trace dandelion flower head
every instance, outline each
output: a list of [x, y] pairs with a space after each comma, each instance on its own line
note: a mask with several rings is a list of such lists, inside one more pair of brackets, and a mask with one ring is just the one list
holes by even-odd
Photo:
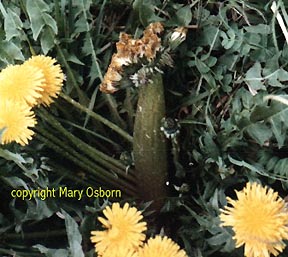
[[0, 129], [4, 129], [1, 138], [1, 143], [6, 144], [14, 141], [22, 145], [26, 145], [31, 138], [34, 133], [30, 128], [34, 127], [36, 124], [36, 120], [33, 112], [29, 106], [25, 103], [21, 102], [15, 102], [9, 99], [5, 99], [0, 101]]
[[158, 236], [154, 237], [156, 238], [150, 238], [147, 242], [143, 247], [143, 248], [139, 250], [139, 257], [188, 257], [184, 250], [181, 250], [179, 245], [174, 242], [169, 238], [165, 236], [164, 237]]
[[37, 55], [32, 57], [24, 63], [24, 66], [32, 67], [36, 67], [38, 68], [43, 72], [45, 80], [43, 87], [43, 92], [42, 90], [41, 95], [42, 96], [37, 99], [37, 104], [42, 104], [46, 106], [48, 106], [53, 102], [53, 98], [57, 98], [59, 93], [60, 93], [63, 83], [64, 77], [64, 75], [59, 64], [55, 64], [56, 60], [48, 56], [41, 55]]
[[0, 72], [0, 99], [10, 99], [16, 102], [25, 102], [31, 107], [35, 105], [38, 97], [39, 98], [43, 90], [44, 76], [40, 69], [32, 66], [18, 65], [9, 65]]
[[107, 206], [104, 210], [103, 213], [107, 219], [100, 217], [97, 219], [102, 223], [106, 230], [102, 231], [92, 231], [91, 241], [95, 244], [95, 249], [98, 255], [101, 256], [105, 253], [105, 256], [115, 256], [121, 247], [137, 251], [138, 248], [142, 245], [145, 238], [145, 234], [143, 233], [147, 228], [146, 222], [140, 222], [143, 217], [140, 211], [139, 211], [134, 207], [129, 207], [128, 203], [124, 204], [123, 208], [121, 208], [119, 203], [113, 203], [112, 207]]
[[245, 188], [241, 191], [236, 191], [238, 200], [233, 200], [227, 196], [227, 200], [231, 207], [226, 206], [220, 215], [220, 218], [223, 226], [231, 226], [235, 234], [234, 238], [236, 241], [236, 248], [245, 245], [243, 254], [247, 257], [269, 257], [271, 252], [276, 257], [285, 247], [283, 240], [288, 239], [288, 214], [285, 201], [279, 197], [277, 192], [262, 186], [257, 183], [252, 183], [248, 182]]
[[112, 256], [110, 251], [105, 251], [103, 255], [101, 256], [104, 257], [138, 257], [138, 253], [131, 249], [124, 247], [119, 247], [116, 252], [115, 250]]

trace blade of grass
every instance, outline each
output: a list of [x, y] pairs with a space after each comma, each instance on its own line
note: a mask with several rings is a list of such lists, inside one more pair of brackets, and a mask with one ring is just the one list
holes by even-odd
[[278, 22], [284, 36], [287, 43], [288, 45], [288, 33], [284, 22], [282, 17], [278, 11], [279, 10], [277, 5], [275, 1], [274, 1], [271, 6], [271, 9], [276, 16], [276, 18]]

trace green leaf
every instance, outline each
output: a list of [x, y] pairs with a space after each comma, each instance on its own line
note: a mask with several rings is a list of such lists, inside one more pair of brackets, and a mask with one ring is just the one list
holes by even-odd
[[143, 26], [145, 27], [151, 23], [154, 22], [158, 21], [162, 21], [163, 19], [156, 15], [154, 5], [155, 7], [155, 1], [151, 0], [147, 1], [143, 0], [135, 0], [133, 4], [133, 9], [138, 13], [139, 19]]
[[274, 156], [267, 162], [266, 160], [267, 166], [266, 164], [266, 169], [269, 171], [273, 171], [275, 166], [279, 160], [279, 158], [275, 156]]
[[31, 22], [31, 27], [33, 35], [33, 39], [37, 41], [38, 37], [44, 26], [48, 26], [53, 30], [54, 34], [57, 34], [58, 30], [56, 22], [47, 12], [50, 10], [49, 6], [42, 0], [36, 0], [38, 1], [31, 0], [27, 0], [26, 5], [26, 9], [29, 16], [29, 18]]
[[271, 32], [271, 27], [269, 25], [263, 24], [257, 24], [259, 25], [251, 26], [245, 26], [244, 28], [247, 32], [259, 34], [264, 34], [264, 35], [272, 33]]
[[[77, 35], [78, 33], [87, 32], [90, 30], [90, 26], [89, 25], [86, 17], [84, 16], [86, 15], [82, 15], [82, 17], [81, 15], [77, 21], [76, 21], [75, 25], [75, 29], [73, 33], [73, 34]], [[84, 8], [82, 11], [85, 12]]]
[[5, 63], [9, 64], [13, 64], [15, 60], [19, 60], [24, 61], [25, 59], [22, 53], [22, 49], [14, 43], [12, 41], [0, 40], [0, 60], [1, 60]]
[[278, 71], [278, 77], [279, 81], [284, 82], [284, 81], [288, 81], [288, 72], [282, 68], [281, 67]]
[[[16, 153], [16, 154], [7, 150], [1, 149], [0, 147], [0, 157], [4, 158], [5, 160], [12, 161], [20, 168], [25, 172], [23, 173], [33, 181], [36, 179], [34, 178], [38, 178], [38, 169], [35, 167], [30, 167], [28, 166], [32, 164], [33, 164], [33, 158], [28, 158], [24, 159], [21, 155]], [[28, 167], [26, 167], [27, 165]]]
[[223, 233], [220, 233], [216, 235], [208, 239], [207, 238], [207, 242], [211, 245], [215, 246], [219, 246], [225, 243], [226, 243], [229, 238], [227, 234]]
[[235, 248], [235, 241], [233, 240], [232, 233], [233, 233], [231, 228], [220, 227], [219, 225], [217, 233], [215, 233], [215, 235], [207, 239], [208, 244], [209, 244], [212, 246], [220, 246], [224, 247], [222, 249], [223, 252], [232, 252]]
[[262, 48], [260, 44], [261, 40], [261, 36], [259, 34], [251, 33], [248, 32], [244, 34], [244, 37], [248, 44], [254, 48], [255, 48], [255, 46]]
[[82, 235], [80, 234], [78, 226], [74, 219], [66, 212], [63, 210], [61, 211], [65, 218], [65, 223], [67, 234], [69, 245], [70, 257], [84, 257], [84, 255], [81, 244], [82, 240]]
[[0, 157], [7, 159], [5, 160], [14, 161], [16, 163], [21, 164], [21, 165], [26, 163], [25, 159], [19, 154], [16, 154], [8, 150], [4, 149], [0, 149]]
[[26, 184], [21, 178], [13, 176], [14, 177], [1, 177], [2, 181], [3, 180], [9, 185], [13, 188], [19, 188], [23, 187], [24, 189], [29, 190], [29, 189]]
[[73, 63], [81, 65], [85, 65], [82, 61], [81, 62], [75, 54], [69, 54], [69, 55], [67, 54], [66, 60]]
[[[263, 76], [265, 76], [266, 79], [267, 77], [268, 84], [274, 87], [283, 87], [282, 83], [280, 82], [279, 77], [280, 72], [279, 63], [278, 58], [279, 60], [280, 53], [277, 53], [279, 54], [275, 54], [268, 62], [267, 61], [264, 68], [262, 72]], [[281, 72], [281, 75], [284, 75], [285, 78], [285, 73]], [[283, 71], [282, 67], [281, 70]]]
[[141, 22], [144, 26], [146, 26], [152, 22], [161, 21], [162, 19], [155, 15], [155, 11], [153, 6], [151, 5], [149, 5], [143, 4], [140, 10], [139, 11], [139, 18]]
[[197, 68], [201, 74], [204, 74], [210, 71], [210, 69], [206, 64], [196, 57], [195, 59], [195, 63]]
[[53, 34], [48, 32], [50, 31], [46, 28], [42, 31], [44, 32], [41, 35], [40, 42], [42, 50], [42, 51], [44, 54], [45, 55], [53, 48], [55, 44], [54, 41], [55, 38]]
[[228, 154], [228, 158], [231, 163], [241, 167], [244, 167], [251, 171], [261, 175], [266, 175], [261, 171], [263, 170], [260, 170], [254, 166], [242, 160], [242, 161], [237, 160], [233, 158], [229, 155]]
[[[278, 148], [280, 148], [284, 145], [286, 138], [287, 133], [286, 132], [288, 128], [288, 107], [284, 104], [273, 101], [270, 105], [271, 106], [256, 106], [256, 107], [251, 114], [250, 118], [252, 122], [263, 121], [265, 121], [269, 126], [270, 124], [270, 131], [272, 132], [276, 139], [278, 144]], [[287, 96], [288, 95], [284, 95], [284, 97]], [[264, 123], [260, 123], [258, 124], [262, 124]]]
[[22, 27], [23, 25], [21, 19], [19, 18], [19, 14], [17, 14], [9, 8], [7, 8], [7, 15], [5, 16], [4, 23], [4, 28], [6, 35], [6, 40], [9, 41], [13, 38], [15, 37], [17, 38], [21, 38], [22, 34]]
[[284, 176], [287, 178], [288, 174], [287, 166], [288, 164], [288, 158], [282, 158], [284, 159], [280, 159], [276, 164], [274, 168], [274, 173]]
[[270, 139], [272, 135], [272, 131], [271, 130], [267, 125], [261, 123], [257, 123], [249, 126], [248, 127], [246, 130], [247, 133], [255, 140], [261, 145], [265, 145], [263, 144]]
[[42, 219], [51, 217], [54, 213], [54, 210], [50, 209], [47, 205], [48, 201], [46, 200], [48, 199], [42, 200], [38, 198], [34, 198], [33, 201], [29, 200], [26, 203], [28, 207], [24, 219], [23, 217], [23, 221], [32, 220], [42, 220]]
[[216, 64], [218, 59], [217, 58], [213, 56], [209, 56], [209, 57], [206, 64], [207, 64], [207, 66], [211, 68], [212, 67]]
[[191, 9], [189, 5], [187, 5], [179, 9], [176, 13], [177, 20], [179, 24], [179, 26], [188, 26], [192, 19], [192, 14]]
[[227, 68], [230, 71], [234, 71], [235, 67], [236, 64], [239, 59], [239, 55], [230, 53], [226, 53], [226, 54], [221, 56], [218, 60], [218, 64], [219, 64], [223, 67], [224, 65], [226, 71]]
[[221, 31], [220, 35], [223, 39], [221, 43], [222, 43], [222, 44], [225, 49], [230, 49], [234, 45], [236, 36], [234, 31], [231, 29], [229, 29], [226, 33], [222, 31]]
[[206, 73], [201, 75], [203, 76], [203, 77], [207, 82], [210, 86], [211, 88], [215, 89], [216, 87], [216, 82], [212, 74], [210, 73]]
[[247, 84], [252, 95], [258, 94], [257, 93], [257, 91], [261, 89], [266, 89], [264, 85], [263, 80], [261, 73], [262, 70], [261, 65], [259, 62], [256, 62], [247, 72], [244, 80]]
[[83, 9], [87, 11], [87, 9], [88, 11], [92, 3], [92, 0], [72, 0], [73, 6], [74, 7], [80, 8], [78, 10], [79, 12], [83, 11]]
[[44, 245], [36, 244], [38, 245], [34, 245], [33, 248], [37, 249], [41, 252], [39, 253], [45, 254], [46, 257], [70, 257], [70, 256], [67, 250], [63, 249], [51, 249], [50, 247], [50, 249], [43, 246]]
[[[220, 152], [218, 147], [214, 141], [210, 133], [205, 133], [203, 140], [204, 139], [203, 145], [204, 149], [202, 149], [206, 152], [208, 156], [212, 158], [216, 161], [217, 161], [219, 156], [220, 156]], [[202, 138], [201, 136], [200, 140]]]
[[283, 106], [277, 103], [273, 103], [269, 106], [261, 105], [257, 105], [253, 110], [250, 116], [250, 118], [251, 122], [255, 123], [259, 121], [266, 120], [267, 120], [270, 118], [271, 118], [282, 110], [283, 110]]
[[[196, 45], [203, 46], [207, 46], [211, 47], [213, 44], [213, 50], [217, 49], [220, 45], [221, 47], [221, 43], [219, 35], [219, 28], [215, 26], [211, 25], [209, 26], [204, 26], [202, 30], [198, 37], [195, 39], [196, 43]], [[216, 39], [215, 40], [215, 35], [217, 35]]]
[[282, 129], [283, 127], [280, 120], [270, 119], [270, 123], [271, 125], [272, 131], [278, 143], [278, 147], [281, 148], [284, 144], [286, 137], [286, 129], [284, 130]]

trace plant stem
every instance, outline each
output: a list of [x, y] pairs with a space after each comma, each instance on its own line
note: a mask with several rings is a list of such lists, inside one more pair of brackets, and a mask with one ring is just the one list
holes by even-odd
[[35, 252], [36, 253], [26, 252], [21, 251], [9, 250], [6, 249], [0, 248], [0, 254], [6, 254], [6, 257], [8, 253], [11, 256], [19, 256], [26, 257], [24, 256], [35, 257], [39, 257], [43, 256], [42, 254]]
[[129, 142], [132, 143], [133, 141], [133, 137], [131, 136], [125, 131], [113, 123], [101, 116], [102, 115], [97, 114], [89, 109], [90, 108], [85, 107], [73, 99], [66, 95], [62, 93], [59, 95], [65, 100], [71, 104], [75, 107], [89, 115], [96, 120], [104, 124], [116, 132], [124, 138]]
[[[82, 167], [91, 167], [91, 161], [88, 159], [82, 154], [81, 154], [74, 150], [74, 148], [73, 148], [68, 145], [67, 145], [62, 141], [46, 131], [46, 130], [39, 127], [38, 127], [35, 129], [37, 133], [38, 131], [38, 135], [40, 134], [47, 140], [45, 141], [52, 149], [52, 145], [54, 145], [54, 150], [55, 150], [63, 156], [67, 157], [66, 158], [72, 160], [70, 159], [76, 160], [82, 163]], [[100, 177], [101, 175], [105, 176], [105, 174], [101, 174]]]
[[109, 94], [104, 94], [104, 96], [106, 99], [108, 103], [108, 106], [109, 110], [111, 113], [112, 118], [116, 121], [123, 127], [127, 126], [126, 125], [126, 124], [120, 116], [117, 110], [117, 105], [114, 98]]
[[[50, 133], [47, 133], [47, 131], [39, 126], [39, 127], [35, 129], [37, 130], [43, 135], [55, 144], [64, 149], [65, 151], [74, 156], [85, 163], [91, 163], [91, 160], [84, 156], [83, 152], [81, 153], [76, 152], [73, 147], [66, 144], [65, 145], [65, 141], [59, 139], [54, 136]], [[112, 164], [110, 162], [104, 161], [102, 163], [100, 162], [104, 167], [112, 170], [116, 174], [120, 177], [124, 177], [124, 179], [131, 181], [129, 182], [134, 182], [134, 178], [129, 174], [126, 174], [125, 170], [125, 166], [121, 167], [116, 167]], [[102, 175], [107, 175], [107, 171]], [[99, 158], [95, 160], [99, 162]]]
[[52, 115], [43, 108], [39, 109], [37, 113], [45, 120], [54, 128], [56, 129], [72, 143], [80, 150], [87, 154], [89, 156], [94, 160], [104, 165], [109, 165], [108, 168], [114, 168], [108, 164], [110, 163], [121, 169], [125, 170], [125, 165], [119, 161], [107, 155], [102, 152], [97, 150], [86, 143], [80, 139], [76, 137], [71, 133], [64, 128]]
[[167, 172], [167, 151], [166, 140], [160, 130], [161, 124], [161, 120], [165, 115], [165, 104], [163, 84], [161, 74], [155, 74], [152, 78], [152, 82], [146, 85], [142, 85], [139, 92], [139, 96], [134, 128], [134, 141], [133, 148], [135, 167], [138, 177], [140, 196], [143, 201], [153, 201], [152, 206], [158, 213], [162, 207], [167, 194], [166, 190]]
[[127, 109], [128, 119], [127, 117], [128, 121], [128, 125], [129, 131], [132, 127], [133, 129], [134, 121], [133, 123], [134, 117], [133, 118], [134, 114], [134, 109], [132, 103], [132, 99], [131, 88], [127, 88], [126, 91], [126, 97], [124, 102]]
[[[67, 71], [67, 73], [71, 81], [73, 86], [76, 90], [78, 94], [80, 102], [86, 102], [86, 97], [78, 85], [78, 84], [74, 75], [70, 67], [70, 66], [66, 60], [65, 56], [61, 48], [57, 42], [56, 41], [55, 45], [58, 53]], [[52, 33], [51, 30], [52, 29], [49, 29], [50, 33]]]
[[60, 230], [49, 231], [37, 232], [32, 232], [21, 234], [23, 233], [19, 234], [11, 233], [7, 233], [1, 236], [1, 238], [6, 239], [26, 239], [43, 238], [59, 236], [62, 236], [67, 234], [66, 229], [62, 229]]
[[106, 183], [112, 186], [120, 189], [128, 195], [133, 196], [135, 195], [135, 191], [133, 186], [125, 181], [114, 176], [110, 173], [109, 173], [104, 169], [92, 162], [87, 159], [84, 162], [77, 158], [76, 158], [64, 150], [60, 147], [52, 143], [47, 139], [38, 133], [36, 136], [40, 141], [44, 142], [47, 146], [55, 151], [68, 160], [69, 160], [76, 165], [82, 168], [86, 171], [93, 175], [95, 178], [101, 180], [101, 182]]

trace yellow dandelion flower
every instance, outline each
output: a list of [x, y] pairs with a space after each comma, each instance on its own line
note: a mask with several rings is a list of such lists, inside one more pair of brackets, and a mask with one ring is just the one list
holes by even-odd
[[227, 200], [231, 207], [225, 207], [220, 216], [223, 226], [231, 226], [235, 234], [234, 238], [236, 241], [236, 248], [245, 245], [244, 255], [247, 257], [269, 257], [271, 252], [276, 257], [285, 247], [283, 240], [288, 239], [288, 214], [285, 202], [284, 200], [278, 197], [278, 193], [266, 187], [262, 187], [260, 184], [248, 182], [245, 188], [241, 191], [235, 191], [239, 200], [233, 200], [227, 196]]
[[0, 76], [0, 99], [10, 99], [16, 102], [22, 101], [26, 102], [30, 106], [34, 106], [37, 100], [41, 95], [41, 91], [43, 91], [44, 76], [41, 70], [35, 67], [26, 66], [22, 65], [10, 65], [1, 71]]
[[6, 144], [15, 141], [22, 145], [26, 145], [31, 138], [34, 133], [30, 128], [34, 127], [37, 123], [33, 112], [29, 106], [25, 103], [10, 101], [12, 100], [0, 100], [0, 129], [4, 129], [1, 138], [1, 143]]
[[129, 207], [129, 203], [125, 203], [124, 207], [122, 209], [119, 203], [113, 203], [112, 208], [106, 207], [103, 213], [107, 219], [100, 217], [98, 218], [99, 220], [107, 230], [103, 231], [92, 231], [91, 241], [95, 244], [95, 249], [98, 255], [107, 254], [104, 256], [112, 256], [122, 247], [133, 250], [137, 250], [142, 244], [145, 239], [145, 234], [143, 233], [147, 228], [146, 222], [140, 222], [143, 217], [140, 212], [134, 207]]
[[114, 250], [114, 252], [108, 251], [107, 251], [102, 255], [100, 256], [105, 257], [138, 257], [138, 253], [131, 249], [123, 247], [119, 247], [119, 248]]
[[56, 60], [48, 56], [40, 55], [32, 57], [23, 64], [26, 66], [31, 66], [39, 68], [43, 73], [44, 74], [45, 82], [43, 86], [43, 90], [44, 89], [41, 93], [41, 97], [37, 99], [37, 104], [42, 104], [46, 106], [48, 106], [53, 102], [53, 98], [57, 98], [61, 90], [63, 84], [64, 76], [64, 75], [59, 64], [55, 64]]
[[188, 257], [184, 250], [181, 250], [179, 245], [177, 244], [169, 238], [165, 236], [164, 237], [158, 236], [154, 237], [156, 238], [150, 238], [147, 242], [143, 247], [143, 248], [139, 250], [139, 257]]

